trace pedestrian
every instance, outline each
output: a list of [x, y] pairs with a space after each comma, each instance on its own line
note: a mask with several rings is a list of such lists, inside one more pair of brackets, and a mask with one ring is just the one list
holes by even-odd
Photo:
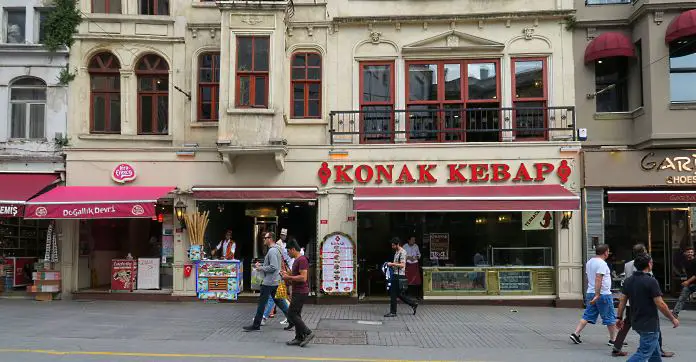
[[421, 258], [421, 254], [418, 246], [416, 243], [416, 237], [412, 235], [409, 238], [407, 243], [403, 247], [407, 254], [406, 263], [406, 268], [405, 270], [408, 281], [408, 285], [409, 295], [413, 297], [420, 298], [420, 287], [422, 284], [422, 280], [419, 262]]
[[303, 348], [315, 337], [314, 333], [306, 326], [302, 319], [301, 315], [303, 307], [309, 297], [309, 287], [308, 280], [309, 260], [304, 256], [300, 254], [301, 249], [295, 240], [290, 240], [287, 246], [288, 252], [291, 257], [295, 259], [290, 273], [284, 272], [282, 274], [283, 280], [291, 283], [292, 292], [290, 305], [288, 313], [288, 318], [290, 325], [295, 325], [295, 338], [291, 341], [286, 343], [291, 346], [298, 345]]
[[[627, 362], [643, 362], [647, 361], [654, 362], [662, 361], [659, 345], [659, 339], [660, 335], [658, 309], [672, 322], [674, 328], [679, 327], [679, 321], [671, 312], [663, 300], [659, 282], [651, 275], [653, 264], [652, 259], [649, 254], [645, 253], [636, 257], [634, 264], [636, 271], [632, 276], [625, 280], [622, 290], [623, 294], [618, 309], [618, 315], [622, 316], [626, 305], [630, 300], [631, 308], [631, 318], [630, 322], [633, 328], [640, 336], [640, 341], [637, 351], [629, 358]], [[623, 327], [624, 321], [620, 319], [618, 323], [619, 328]]]
[[686, 275], [687, 279], [681, 284], [682, 288], [681, 293], [672, 313], [678, 318], [685, 302], [689, 300], [691, 294], [696, 293], [696, 260], [693, 246], [687, 246], [684, 251]]
[[[627, 301], [625, 308], [626, 314], [623, 325], [619, 330], [613, 346], [612, 356], [617, 357], [623, 357], [629, 354], [626, 352], [622, 351], [622, 348], [627, 345], [624, 341], [631, 328], [631, 314], [630, 301]], [[636, 260], [631, 260], [624, 265], [624, 281], [633, 275], [636, 271], [634, 264]], [[633, 257], [634, 259], [639, 255], [646, 254], [647, 250], [643, 244], [636, 244], [633, 248]], [[663, 340], [662, 333], [660, 333], [659, 344], [662, 358], [667, 358], [675, 356], [673, 352], [664, 351], [663, 346]], [[622, 314], [617, 314], [617, 320], [622, 320]]]
[[418, 307], [417, 302], [406, 296], [405, 293], [408, 285], [405, 272], [407, 255], [406, 251], [402, 248], [401, 243], [398, 237], [393, 237], [390, 242], [392, 249], [395, 252], [393, 261], [386, 264], [387, 267], [391, 268], [391, 277], [389, 289], [390, 295], [390, 312], [385, 315], [385, 317], [396, 317], [397, 313], [397, 299], [399, 299], [410, 306], [413, 311], [413, 315], [415, 315]]
[[578, 324], [574, 333], [570, 335], [571, 341], [576, 344], [582, 343], [580, 335], [582, 331], [589, 323], [594, 325], [600, 315], [603, 323], [608, 328], [609, 336], [609, 345], [614, 345], [616, 333], [616, 318], [611, 289], [611, 273], [606, 260], [610, 254], [609, 246], [605, 244], [597, 245], [595, 250], [596, 256], [592, 258], [587, 262], [585, 267], [588, 285], [586, 293], [586, 308], [582, 318]]
[[269, 298], [273, 298], [277, 304], [282, 302], [280, 299], [276, 300], [276, 292], [281, 281], [280, 273], [281, 269], [282, 253], [275, 242], [275, 236], [273, 232], [266, 232], [264, 235], [264, 245], [269, 248], [264, 258], [263, 266], [258, 262], [254, 265], [254, 269], [262, 273], [263, 277], [260, 287], [260, 294], [256, 313], [252, 325], [243, 327], [244, 331], [259, 331], [262, 322], [263, 314]]

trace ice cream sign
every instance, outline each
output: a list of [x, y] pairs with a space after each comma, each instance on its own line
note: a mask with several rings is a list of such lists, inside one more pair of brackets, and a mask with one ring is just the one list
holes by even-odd
[[112, 179], [117, 183], [123, 184], [125, 183], [134, 181], [136, 178], [136, 173], [135, 168], [131, 165], [126, 163], [122, 163], [115, 167], [112, 173]]

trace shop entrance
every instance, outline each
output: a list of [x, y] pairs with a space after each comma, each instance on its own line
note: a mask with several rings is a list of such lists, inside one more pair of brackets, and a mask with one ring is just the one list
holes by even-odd
[[690, 241], [691, 230], [689, 221], [690, 217], [688, 208], [650, 208], [648, 211], [648, 248], [653, 260], [653, 273], [667, 293], [679, 289], [679, 274], [672, 271], [675, 258], [681, 257], [681, 248]]

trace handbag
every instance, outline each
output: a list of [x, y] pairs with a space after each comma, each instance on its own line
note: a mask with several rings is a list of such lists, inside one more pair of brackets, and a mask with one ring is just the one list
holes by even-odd
[[[404, 292], [408, 289], [408, 280], [405, 276], [396, 274], [397, 275], [395, 275], [398, 280], [398, 283], [399, 291], [403, 293]], [[399, 262], [399, 264], [402, 260], [402, 257], [400, 255]]]
[[[285, 281], [281, 280], [277, 288], [275, 298], [278, 299], [287, 299], [288, 297], [288, 290]], [[279, 249], [278, 251], [281, 255], [281, 271], [283, 271], [287, 272], [288, 268], [286, 263], [282, 256], [282, 253]]]

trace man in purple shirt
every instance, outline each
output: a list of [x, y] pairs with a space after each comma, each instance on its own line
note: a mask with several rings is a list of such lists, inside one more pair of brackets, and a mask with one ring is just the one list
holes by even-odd
[[291, 240], [287, 246], [287, 250], [290, 256], [295, 259], [292, 265], [291, 274], [283, 272], [282, 275], [283, 280], [290, 282], [292, 289], [292, 295], [287, 317], [290, 324], [295, 326], [295, 338], [291, 341], [287, 342], [287, 345], [304, 347], [315, 337], [314, 333], [306, 326], [301, 317], [301, 314], [304, 303], [308, 300], [309, 293], [308, 276], [309, 262], [307, 258], [300, 253], [301, 249], [295, 240]]

